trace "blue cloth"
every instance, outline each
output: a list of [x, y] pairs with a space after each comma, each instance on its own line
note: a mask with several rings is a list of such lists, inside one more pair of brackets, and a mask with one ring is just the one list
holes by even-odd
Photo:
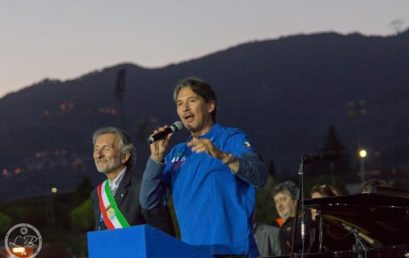
[[262, 186], [266, 180], [266, 168], [254, 152], [244, 133], [238, 129], [225, 127], [215, 124], [206, 134], [200, 137], [209, 139], [220, 150], [231, 154], [239, 158], [240, 167], [236, 175], [220, 161], [205, 153], [193, 153], [186, 143], [177, 144], [165, 158], [165, 164], [160, 164], [149, 159], [144, 174], [140, 199], [142, 207], [150, 208], [166, 204], [166, 190], [170, 189], [172, 196], [176, 214], [179, 224], [182, 240], [192, 245], [205, 246], [211, 248], [213, 254], [221, 255], [226, 254], [248, 254], [251, 248], [250, 244], [254, 241], [252, 234], [252, 217], [255, 205], [255, 186]]

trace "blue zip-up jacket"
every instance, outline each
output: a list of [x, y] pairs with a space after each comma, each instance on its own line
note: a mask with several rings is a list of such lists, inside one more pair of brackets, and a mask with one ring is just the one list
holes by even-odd
[[182, 241], [194, 245], [210, 248], [212, 253], [216, 255], [231, 254], [244, 255], [248, 254], [254, 241], [252, 233], [252, 217], [255, 206], [255, 186], [261, 186], [265, 184], [267, 175], [265, 166], [254, 152], [245, 134], [240, 129], [224, 127], [216, 123], [209, 131], [201, 137], [209, 139], [219, 150], [232, 154], [239, 159], [239, 169], [235, 175], [229, 167], [206, 153], [193, 153], [186, 143], [177, 144], [165, 158], [165, 163], [161, 164], [149, 159], [143, 176], [140, 199], [142, 207], [151, 208], [166, 204], [168, 188], [172, 196], [176, 214], [180, 229]]

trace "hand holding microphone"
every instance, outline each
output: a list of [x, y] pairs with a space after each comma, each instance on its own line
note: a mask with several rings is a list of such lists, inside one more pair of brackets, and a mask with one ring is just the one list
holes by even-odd
[[147, 140], [150, 144], [151, 154], [151, 159], [158, 162], [163, 162], [163, 160], [164, 154], [168, 144], [170, 137], [171, 134], [181, 129], [183, 124], [179, 121], [175, 121], [172, 125], [168, 127], [169, 126], [162, 127], [157, 130], [155, 130], [153, 134], [149, 136]]
[[171, 126], [163, 128], [165, 129], [161, 131], [159, 131], [149, 136], [150, 137], [146, 140], [151, 144], [155, 142], [164, 138], [170, 134], [177, 131], [181, 129], [183, 125], [181, 121], [175, 121]]

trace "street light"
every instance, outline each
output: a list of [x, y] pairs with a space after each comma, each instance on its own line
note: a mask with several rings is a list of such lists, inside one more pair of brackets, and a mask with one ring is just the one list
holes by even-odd
[[359, 154], [360, 158], [362, 159], [366, 157], [367, 155], [367, 151], [364, 149], [360, 149]]
[[49, 215], [48, 213], [49, 218], [48, 222], [48, 226], [53, 230], [55, 229], [55, 218], [54, 207], [55, 197], [58, 191], [58, 189], [56, 186], [52, 186], [50, 190], [51, 191], [51, 195], [49, 199]]
[[360, 162], [360, 172], [363, 184], [366, 180], [366, 174], [364, 164], [364, 160], [367, 156], [367, 152], [364, 148], [360, 148], [358, 153]]
[[365, 100], [362, 100], [358, 101], [350, 101], [348, 104], [348, 112], [351, 117], [356, 121], [357, 130], [356, 131], [356, 142], [357, 140], [356, 147], [357, 153], [358, 155], [360, 170], [358, 173], [360, 175], [363, 182], [365, 181], [365, 177], [364, 160], [363, 160], [366, 156], [367, 155], [366, 151], [362, 147], [362, 136], [363, 122], [363, 118], [367, 113], [366, 106], [366, 102]]

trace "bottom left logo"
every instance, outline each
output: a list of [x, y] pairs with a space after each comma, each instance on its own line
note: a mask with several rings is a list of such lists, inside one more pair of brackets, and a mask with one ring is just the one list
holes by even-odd
[[41, 249], [42, 245], [42, 238], [40, 232], [33, 226], [29, 224], [25, 223], [22, 223], [15, 225], [11, 228], [8, 231], [5, 238], [5, 247], [8, 253], [11, 257], [22, 258], [32, 258], [36, 257], [39, 253]]

